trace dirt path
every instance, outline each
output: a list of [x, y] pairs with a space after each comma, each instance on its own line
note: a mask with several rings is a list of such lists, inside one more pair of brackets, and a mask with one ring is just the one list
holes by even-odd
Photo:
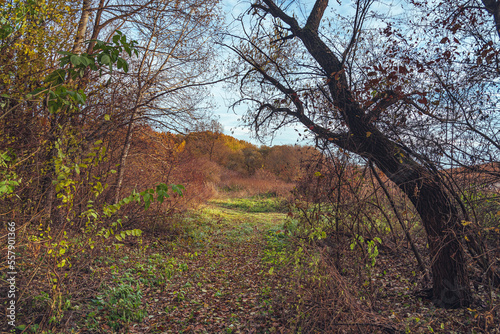
[[178, 241], [165, 259], [174, 273], [164, 286], [154, 286], [145, 290], [144, 296], [147, 301], [147, 311], [149, 318], [140, 326], [135, 328], [135, 332], [143, 332], [147, 329], [153, 333], [266, 333], [275, 332], [277, 324], [274, 318], [271, 303], [268, 299], [271, 288], [265, 274], [269, 269], [262, 262], [262, 253], [266, 245], [264, 236], [267, 231], [279, 228], [283, 223], [285, 215], [280, 213], [251, 213], [212, 205], [205, 208], [201, 217], [191, 219], [192, 229]]

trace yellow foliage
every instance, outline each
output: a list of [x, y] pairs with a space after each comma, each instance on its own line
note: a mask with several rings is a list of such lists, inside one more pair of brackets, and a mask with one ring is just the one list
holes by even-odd
[[186, 141], [184, 139], [178, 146], [177, 144], [176, 151], [178, 153], [180, 153], [184, 151], [186, 145]]
[[249, 147], [256, 148], [256, 146], [243, 140], [239, 140], [231, 136], [221, 134], [221, 139], [225, 146], [235, 152], [243, 150], [245, 148]]
[[13, 31], [0, 45], [0, 81], [8, 84], [3, 86], [1, 93], [9, 95], [14, 98], [21, 97], [38, 86], [39, 82], [57, 65], [56, 60], [60, 57], [55, 51], [67, 51], [71, 49], [76, 23], [76, 8], [72, 8], [78, 3], [62, 0], [48, 0], [29, 2], [22, 0], [15, 0], [12, 4], [0, 3], [0, 18], [4, 18], [11, 24]]

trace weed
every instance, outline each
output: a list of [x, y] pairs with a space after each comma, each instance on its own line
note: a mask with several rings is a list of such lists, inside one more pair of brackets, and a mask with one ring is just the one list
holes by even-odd
[[174, 298], [175, 301], [180, 302], [184, 301], [186, 296], [187, 292], [183, 290], [181, 290], [173, 292]]
[[135, 322], [141, 322], [146, 315], [146, 311], [142, 308], [142, 292], [139, 286], [133, 286], [128, 276], [121, 279], [116, 287], [111, 287], [95, 298], [92, 302], [96, 309], [87, 315], [87, 327], [94, 328], [103, 317], [107, 319], [107, 323], [112, 329], [117, 330], [122, 327], [124, 323]]
[[285, 203], [282, 199], [274, 197], [265, 197], [255, 196], [251, 198], [237, 198], [221, 200], [214, 200], [210, 202], [212, 203], [225, 208], [240, 210], [247, 212], [252, 212], [256, 213], [261, 212], [285, 212], [287, 208]]
[[44, 291], [41, 291], [39, 295], [33, 297], [33, 308], [36, 309], [42, 309], [46, 307], [50, 306], [51, 300], [49, 294]]

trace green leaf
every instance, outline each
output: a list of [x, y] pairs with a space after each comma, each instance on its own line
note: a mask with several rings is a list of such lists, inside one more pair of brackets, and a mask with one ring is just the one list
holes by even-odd
[[0, 196], [6, 194], [6, 193], [10, 193], [11, 191], [10, 192], [10, 187], [9, 187], [5, 185], [0, 185]]
[[64, 67], [66, 65], [70, 62], [70, 57], [64, 57], [60, 59], [60, 67]]
[[148, 193], [147, 193], [143, 195], [144, 202], [145, 204], [145, 208], [146, 210], [150, 207], [151, 203], [152, 195]]
[[66, 75], [66, 70], [62, 69], [57, 69], [59, 70], [56, 70], [47, 76], [46, 81], [49, 82], [53, 82], [56, 84], [60, 84], [64, 82]]
[[110, 121], [110, 115], [106, 114], [105, 116], [104, 114], [104, 118], [106, 121]]
[[71, 63], [75, 66], [77, 66], [81, 64], [81, 62], [80, 57], [76, 55], [72, 55], [70, 58]]
[[183, 196], [183, 194], [182, 190], [186, 189], [185, 188], [185, 187], [181, 185], [177, 185], [173, 184], [171, 185], [172, 191], [173, 191], [177, 193], [178, 195]]
[[86, 66], [90, 66], [89, 67], [94, 70], [96, 69], [92, 67], [95, 67], [95, 61], [94, 57], [87, 55], [83, 55], [85, 56], [81, 56], [82, 59], [82, 63]]
[[111, 63], [111, 59], [108, 55], [104, 54], [101, 58], [101, 63], [105, 65], [110, 65]]

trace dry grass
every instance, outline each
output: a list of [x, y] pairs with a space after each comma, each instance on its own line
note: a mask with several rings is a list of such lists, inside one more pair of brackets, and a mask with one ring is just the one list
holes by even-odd
[[260, 170], [250, 177], [244, 177], [234, 172], [228, 171], [221, 177], [221, 181], [217, 185], [218, 191], [218, 195], [224, 197], [237, 197], [239, 198], [257, 196], [289, 197], [295, 185], [294, 183], [289, 183], [279, 179], [273, 174], [266, 171]]

